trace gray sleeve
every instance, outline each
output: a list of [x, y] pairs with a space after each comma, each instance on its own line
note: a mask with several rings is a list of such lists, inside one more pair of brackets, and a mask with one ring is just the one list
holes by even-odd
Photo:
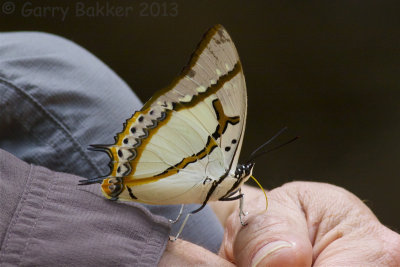
[[108, 159], [105, 154], [93, 152], [87, 150], [88, 145], [94, 143], [113, 143], [113, 138], [116, 133], [122, 130], [122, 124], [133, 112], [141, 107], [141, 102], [128, 86], [107, 66], [83, 48], [63, 38], [50, 34], [34, 32], [17, 32], [13, 33], [0, 33], [0, 122], [2, 133], [0, 139], [0, 147], [8, 151], [27, 162], [47, 167], [53, 170], [66, 172], [87, 177], [97, 177], [108, 172]]
[[30, 165], [18, 159], [4, 150], [0, 150], [0, 194], [1, 198], [0, 213], [0, 266], [156, 266], [165, 248], [170, 227], [166, 219], [152, 214], [146, 209], [134, 203], [130, 204], [115, 203], [104, 199], [97, 195], [96, 188], [92, 187], [77, 187], [78, 180], [83, 178], [73, 175], [52, 171], [46, 168]]
[[[66, 39], [50, 34], [35, 32], [15, 32], [13, 33], [0, 33], [0, 147], [27, 162], [46, 167], [54, 171], [65, 172], [89, 178], [101, 176], [108, 173], [108, 158], [106, 154], [86, 150], [90, 144], [113, 144], [115, 133], [122, 131], [122, 124], [137, 110], [141, 108], [141, 103], [126, 83], [107, 66], [85, 49]], [[204, 247], [216, 253], [222, 241], [223, 229], [217, 218], [210, 208], [207, 207], [190, 218], [181, 236], [182, 238]], [[179, 206], [137, 205], [147, 208], [151, 213], [174, 219], [179, 211]], [[186, 205], [185, 212], [195, 210], [199, 205]], [[172, 225], [171, 235], [177, 232], [180, 222]], [[97, 185], [92, 185], [98, 195], [102, 201]], [[118, 205], [127, 205], [119, 201]], [[167, 238], [168, 232], [161, 240]], [[84, 200], [78, 202], [84, 205]]]

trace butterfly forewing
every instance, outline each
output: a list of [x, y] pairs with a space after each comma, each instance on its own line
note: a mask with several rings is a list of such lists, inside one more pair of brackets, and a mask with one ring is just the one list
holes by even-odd
[[[235, 46], [223, 26], [217, 25], [208, 31], [194, 53], [188, 65], [171, 85], [155, 94], [147, 103], [126, 122], [124, 130], [116, 136], [116, 143], [108, 148], [112, 159], [112, 169], [109, 178], [103, 181], [103, 191], [109, 198], [112, 194], [113, 186], [107, 187], [116, 176], [121, 178], [123, 186], [117, 198], [154, 204], [203, 203], [213, 184], [235, 170], [242, 141], [246, 118], [247, 102], [246, 88], [242, 69]], [[223, 193], [231, 188], [221, 188], [215, 192]]]

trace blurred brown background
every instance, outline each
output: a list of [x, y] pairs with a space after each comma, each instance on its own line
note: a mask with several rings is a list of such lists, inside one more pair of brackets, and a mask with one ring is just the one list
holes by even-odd
[[[187, 62], [190, 55], [206, 30], [217, 23], [224, 25], [235, 41], [245, 72], [248, 90], [249, 104], [248, 120], [242, 159], [284, 126], [290, 127], [274, 144], [280, 143], [298, 135], [299, 140], [279, 150], [272, 152], [257, 160], [255, 175], [265, 187], [271, 189], [291, 180], [308, 180], [332, 183], [346, 188], [365, 201], [377, 215], [382, 222], [396, 231], [400, 230], [399, 172], [400, 162], [400, 15], [400, 5], [395, 1], [325, 1], [316, 2], [294, 1], [236, 1], [230, 0], [170, 1], [15, 1], [0, 1], [0, 31], [30, 30], [51, 32], [71, 39], [89, 50], [115, 70], [133, 89], [144, 102], [157, 90], [169, 84]], [[65, 17], [58, 11], [44, 13], [44, 7], [57, 7], [70, 8]], [[121, 17], [115, 17], [118, 5], [123, 9]], [[106, 13], [107, 5], [109, 9], [113, 7], [114, 13]]]

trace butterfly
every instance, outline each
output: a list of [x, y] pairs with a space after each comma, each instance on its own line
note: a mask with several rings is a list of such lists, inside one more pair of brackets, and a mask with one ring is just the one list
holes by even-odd
[[124, 200], [159, 205], [183, 204], [178, 218], [172, 222], [176, 222], [182, 213], [183, 205], [197, 203], [202, 205], [187, 215], [174, 239], [178, 238], [189, 216], [203, 209], [208, 201], [226, 201], [240, 199], [240, 219], [243, 225], [243, 196], [240, 189], [252, 174], [254, 163], [238, 164], [239, 157], [245, 131], [247, 108], [247, 97], [245, 80], [241, 63], [233, 41], [223, 26], [217, 25], [208, 30], [192, 55], [188, 64], [170, 85], [154, 94], [144, 106], [125, 122], [123, 130], [115, 136], [115, 143], [110, 145], [91, 145], [94, 150], [106, 151], [110, 158], [110, 173], [105, 177], [83, 180], [81, 184], [101, 183], [101, 188], [105, 197], [112, 200]]

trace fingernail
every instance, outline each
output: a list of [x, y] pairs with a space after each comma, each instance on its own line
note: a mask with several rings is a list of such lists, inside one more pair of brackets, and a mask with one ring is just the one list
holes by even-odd
[[291, 243], [284, 241], [277, 241], [270, 243], [261, 248], [255, 255], [252, 261], [251, 267], [255, 267], [264, 259], [269, 256], [278, 252], [283, 248], [289, 248], [293, 246]]

